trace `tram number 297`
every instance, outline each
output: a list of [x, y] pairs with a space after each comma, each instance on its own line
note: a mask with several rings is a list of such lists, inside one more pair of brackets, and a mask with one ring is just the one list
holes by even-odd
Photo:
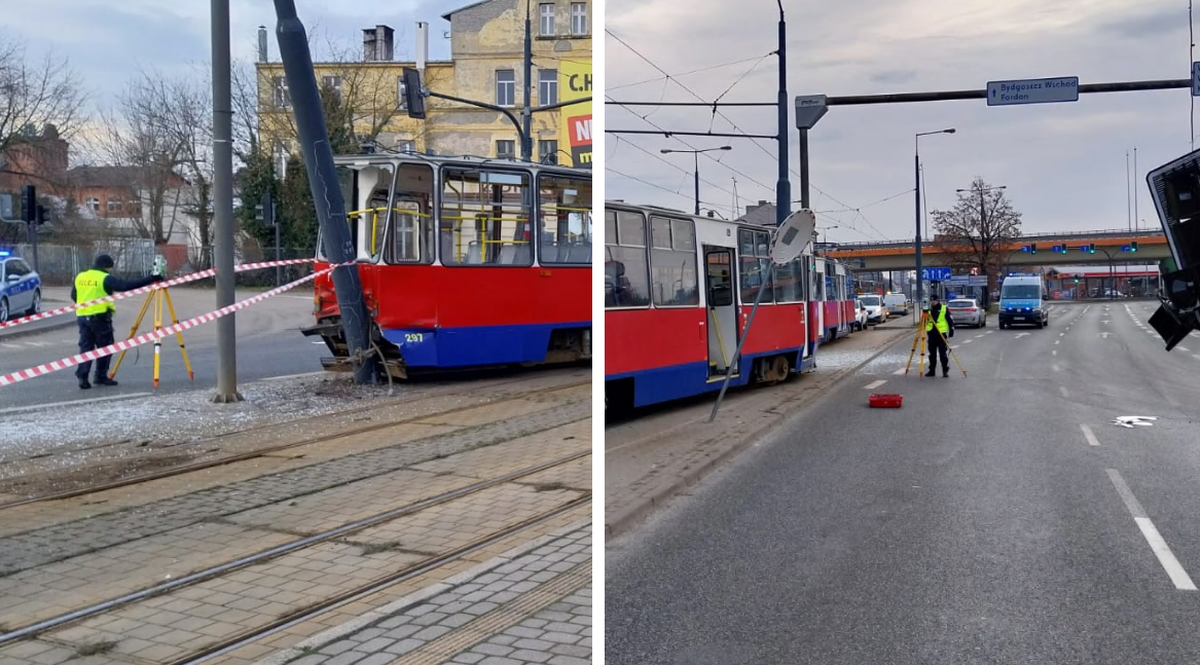
[[405, 343], [408, 344], [422, 343], [424, 340], [424, 333], [405, 333], [404, 338]]

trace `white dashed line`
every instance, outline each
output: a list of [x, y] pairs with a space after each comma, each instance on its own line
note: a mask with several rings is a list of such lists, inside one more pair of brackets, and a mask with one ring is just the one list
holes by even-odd
[[1085, 424], [1081, 424], [1080, 426], [1083, 433], [1089, 445], [1096, 446], [1100, 445], [1097, 438], [1089, 427], [1089, 426]]
[[984, 334], [980, 334], [975, 336], [976, 339], [981, 338], [985, 336]]
[[892, 373], [895, 375], [901, 375], [906, 373], [908, 369], [904, 368], [901, 368]]
[[1117, 470], [1113, 469], [1106, 469], [1109, 477], [1151, 548], [1177, 589], [1184, 590], [1196, 590], [1196, 587], [1152, 522]]
[[873, 390], [883, 385], [888, 381], [884, 380], [877, 380], [865, 386], [864, 385], [864, 389], [869, 390]]
[[1069, 398], [1069, 394], [1068, 389], [1064, 386], [1060, 386], [1060, 391], [1064, 398]]
[[1200, 360], [1200, 354], [1192, 354], [1195, 359]]
[[1057, 350], [1052, 350], [1052, 355], [1055, 356], [1057, 355]]
[[1184, 352], [1190, 352], [1190, 350], [1188, 348], [1181, 346], [1176, 347], [1181, 351]]
[[1061, 368], [1058, 364], [1054, 364], [1053, 366], [1053, 370], [1056, 372], [1061, 372]]
[[60, 407], [66, 407], [91, 403], [125, 400], [149, 396], [153, 394], [149, 392], [137, 392], [132, 393], [85, 399], [74, 400], [50, 403], [0, 409], [0, 414], [10, 414], [19, 413], [27, 411], [38, 411]]

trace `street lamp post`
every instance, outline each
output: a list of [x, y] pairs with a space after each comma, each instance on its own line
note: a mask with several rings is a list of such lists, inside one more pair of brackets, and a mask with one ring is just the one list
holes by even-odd
[[923, 304], [922, 254], [921, 227], [920, 173], [919, 146], [919, 137], [936, 134], [953, 134], [957, 130], [950, 128], [941, 130], [917, 133], [914, 138], [914, 190], [915, 212], [915, 238], [914, 242], [916, 275], [916, 295], [917, 309]]
[[[981, 216], [980, 225], [981, 240], [986, 219], [985, 202], [985, 193], [989, 191], [1002, 190], [1006, 189], [1006, 185], [992, 187], [980, 188], [980, 212]], [[986, 284], [984, 288], [984, 295], [983, 299], [984, 307], [989, 305], [990, 284]], [[974, 191], [971, 189], [956, 189], [956, 193], [964, 193]], [[988, 266], [982, 266], [985, 277], [989, 275]]]
[[715, 148], [711, 148], [692, 150], [660, 149], [661, 154], [682, 153], [691, 153], [694, 157], [694, 180], [695, 202], [695, 215], [700, 216], [700, 191], [699, 187], [700, 183], [698, 167], [698, 154], [711, 151], [724, 151], [731, 150], [732, 146], [726, 145]]

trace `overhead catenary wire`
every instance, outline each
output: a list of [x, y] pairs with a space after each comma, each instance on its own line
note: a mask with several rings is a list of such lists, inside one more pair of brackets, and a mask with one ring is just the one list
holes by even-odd
[[[693, 90], [675, 78], [627, 42], [606, 27], [605, 32], [610, 36], [660, 73], [669, 80], [673, 81], [694, 98], [707, 104], [712, 103], [702, 97]], [[706, 158], [738, 174], [768, 191], [774, 192], [774, 187], [765, 184], [704, 153]], [[713, 110], [714, 116], [719, 116], [728, 123], [737, 132], [744, 134], [749, 134], [730, 118], [714, 106]], [[810, 187], [843, 206], [854, 209], [854, 207], [838, 199], [810, 182]], [[638, 116], [666, 135], [693, 149], [691, 145], [676, 136], [671, 136], [670, 132], [648, 121], [645, 117]], [[757, 139], [747, 136], [758, 148], [773, 159], [779, 159], [776, 155], [762, 145]], [[883, 239], [887, 238], [867, 217], [859, 213], [870, 228]], [[796, 170], [789, 165], [788, 169], [792, 175], [799, 176]], [[606, 100], [615, 101], [610, 97], [606, 94]]]

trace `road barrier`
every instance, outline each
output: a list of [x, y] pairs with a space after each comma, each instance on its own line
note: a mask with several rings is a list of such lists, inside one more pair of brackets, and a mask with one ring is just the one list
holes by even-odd
[[[150, 285], [133, 290], [110, 295], [102, 298], [83, 303], [75, 304], [5, 322], [0, 322], [0, 330], [9, 328], [35, 321], [49, 318], [74, 311], [81, 308], [105, 302], [111, 302], [149, 292], [153, 290], [175, 286], [216, 276], [216, 269], [207, 269], [201, 271]], [[242, 264], [233, 267], [236, 273], [275, 267], [308, 263], [313, 263], [317, 260], [309, 258]]]
[[[332, 266], [279, 287], [228, 306], [193, 318], [153, 332], [146, 333], [130, 339], [120, 341], [105, 347], [27, 369], [0, 376], [0, 386], [7, 386], [29, 379], [44, 375], [161, 339], [198, 325], [212, 321], [283, 292], [328, 273], [341, 266]], [[121, 297], [147, 292], [156, 288], [164, 288], [175, 283], [174, 279], [137, 290], [116, 294]], [[272, 267], [283, 262], [273, 262], [265, 264], [245, 264], [239, 267], [245, 269], [252, 269], [244, 266]], [[115, 298], [111, 296], [94, 302], [102, 302]], [[93, 303], [85, 303], [81, 307]]]

